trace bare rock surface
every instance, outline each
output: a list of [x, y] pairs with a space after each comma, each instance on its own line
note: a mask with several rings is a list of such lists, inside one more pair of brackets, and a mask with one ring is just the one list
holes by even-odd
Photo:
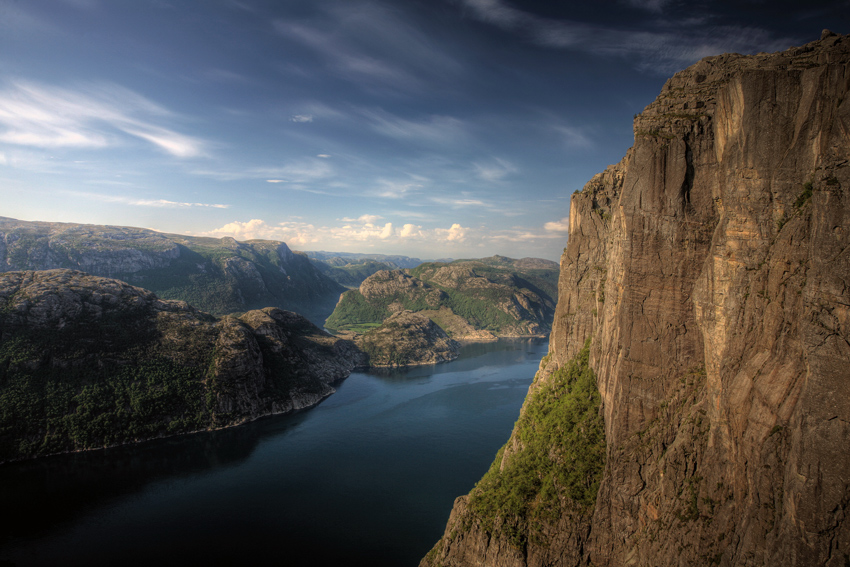
[[181, 433], [230, 426], [270, 414], [286, 412], [314, 405], [334, 391], [333, 384], [347, 376], [353, 368], [366, 364], [363, 356], [351, 342], [332, 337], [298, 314], [274, 308], [250, 311], [239, 317], [216, 318], [179, 301], [161, 300], [151, 292], [114, 279], [102, 278], [74, 270], [0, 272], [0, 461], [113, 445]]
[[[605, 423], [607, 459], [595, 506], [588, 517], [544, 522], [545, 538], [529, 538], [527, 547], [507, 549], [503, 530], [486, 530], [461, 499], [457, 502], [445, 535], [422, 565], [522, 567], [592, 565], [846, 566], [850, 555], [850, 187], [850, 37], [824, 32], [823, 39], [779, 53], [748, 56], [729, 54], [707, 58], [668, 79], [659, 97], [634, 119], [635, 143], [622, 161], [596, 176], [571, 200], [569, 240], [561, 261], [559, 298], [548, 355], [531, 389], [538, 390], [591, 339], [590, 364], [596, 372]], [[518, 441], [510, 440], [505, 451], [509, 455]]]

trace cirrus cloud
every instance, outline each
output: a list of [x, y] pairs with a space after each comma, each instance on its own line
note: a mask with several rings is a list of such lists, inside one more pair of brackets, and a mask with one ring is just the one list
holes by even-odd
[[198, 138], [177, 132], [159, 123], [164, 121], [173, 122], [176, 117], [173, 113], [129, 89], [106, 83], [91, 84], [78, 89], [67, 89], [24, 81], [15, 81], [7, 84], [0, 92], [0, 143], [46, 148], [104, 148], [122, 145], [127, 137], [143, 140], [173, 156], [183, 158], [206, 156], [206, 142]]

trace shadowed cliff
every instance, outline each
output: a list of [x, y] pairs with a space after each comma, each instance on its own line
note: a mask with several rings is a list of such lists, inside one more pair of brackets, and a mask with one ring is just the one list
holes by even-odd
[[365, 363], [365, 358], [352, 343], [332, 337], [298, 314], [274, 308], [250, 311], [239, 317], [215, 318], [179, 301], [161, 300], [151, 292], [118, 281], [69, 270], [0, 272], [0, 461], [110, 446], [177, 434], [236, 425], [264, 415], [282, 413], [312, 406], [334, 392], [333, 383], [346, 377], [353, 368]]

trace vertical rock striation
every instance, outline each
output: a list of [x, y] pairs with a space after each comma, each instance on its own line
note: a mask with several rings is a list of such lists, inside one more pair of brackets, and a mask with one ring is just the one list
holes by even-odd
[[[574, 513], [566, 497], [559, 518], [536, 525], [527, 518], [502, 518], [488, 524], [463, 496], [456, 505], [443, 538], [422, 563], [430, 566], [809, 565], [846, 566], [850, 555], [850, 245], [850, 37], [824, 32], [821, 40], [780, 53], [745, 56], [729, 54], [707, 58], [669, 79], [658, 98], [634, 119], [635, 143], [623, 160], [592, 179], [571, 201], [569, 242], [562, 258], [558, 306], [547, 356], [531, 390], [545, 389], [555, 371], [576, 357], [590, 337], [589, 363], [596, 373], [606, 440], [606, 461], [594, 507]], [[511, 547], [502, 525], [521, 526], [537, 535]], [[504, 464], [520, 448], [516, 431], [501, 457]]]

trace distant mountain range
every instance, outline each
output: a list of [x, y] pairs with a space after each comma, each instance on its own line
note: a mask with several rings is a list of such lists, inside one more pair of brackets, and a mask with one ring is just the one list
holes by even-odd
[[[350, 253], [342, 252], [306, 251], [307, 255], [315, 264], [320, 271], [338, 283], [348, 288], [356, 288], [368, 277], [381, 270], [405, 269], [412, 269], [424, 263], [422, 259], [396, 255]], [[451, 262], [451, 259], [436, 260], [442, 262]]]
[[[331, 266], [337, 267], [352, 264], [359, 264], [371, 261], [382, 263], [397, 269], [409, 269], [414, 268], [423, 263], [424, 261], [418, 258], [399, 255], [373, 254], [359, 253], [315, 251], [306, 251], [304, 252], [310, 259], [320, 261]], [[430, 261], [449, 262], [453, 259], [439, 259], [437, 260], [425, 260]]]
[[219, 315], [272, 306], [300, 313], [319, 324], [330, 314], [344, 288], [323, 273], [304, 254], [293, 252], [284, 242], [261, 240], [238, 242], [232, 238], [207, 238], [167, 234], [140, 228], [45, 222], [30, 222], [0, 217], [0, 272], [19, 270], [76, 269], [98, 276], [116, 278], [155, 292], [159, 297], [186, 301], [196, 308], [215, 315]]

